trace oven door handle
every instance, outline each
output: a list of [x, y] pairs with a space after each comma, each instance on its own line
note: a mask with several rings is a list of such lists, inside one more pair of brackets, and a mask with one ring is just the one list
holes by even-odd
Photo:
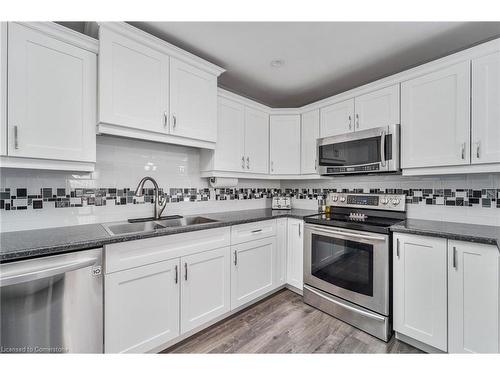
[[385, 151], [385, 143], [386, 133], [387, 132], [383, 131], [381, 133], [381, 143], [380, 150], [381, 162], [381, 166], [384, 167], [386, 166]]
[[315, 290], [311, 288], [304, 284], [304, 288], [320, 297], [325, 299], [348, 310], [352, 311], [358, 314], [363, 315], [372, 319], [383, 321], [386, 319], [382, 317], [364, 310], [358, 309], [353, 307], [349, 305], [333, 299], [322, 293], [318, 292]]
[[339, 235], [347, 237], [357, 238], [371, 240], [385, 241], [386, 239], [385, 237], [375, 236], [371, 236], [362, 234], [347, 232], [328, 229], [324, 229], [323, 227], [316, 225], [307, 225], [306, 229], [311, 229], [315, 231], [321, 232], [326, 234], [335, 235]]

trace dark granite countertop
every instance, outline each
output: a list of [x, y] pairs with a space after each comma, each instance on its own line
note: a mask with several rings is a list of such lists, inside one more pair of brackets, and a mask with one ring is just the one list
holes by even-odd
[[284, 210], [260, 209], [256, 210], [247, 210], [202, 214], [198, 215], [217, 220], [218, 222], [182, 227], [175, 227], [162, 229], [151, 232], [146, 232], [111, 236], [101, 224], [92, 224], [10, 232], [0, 233], [0, 263], [62, 253], [101, 247], [108, 244], [153, 237], [241, 224], [271, 219], [279, 217], [288, 217], [301, 219], [307, 216], [317, 214], [317, 211], [300, 209]]
[[417, 219], [408, 219], [391, 227], [392, 232], [399, 232], [437, 237], [487, 244], [496, 245], [500, 249], [500, 226], [493, 226], [470, 224], [451, 222], [423, 220]]

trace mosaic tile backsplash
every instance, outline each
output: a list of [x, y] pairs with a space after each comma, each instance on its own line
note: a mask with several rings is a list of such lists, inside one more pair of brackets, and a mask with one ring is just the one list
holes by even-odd
[[[329, 192], [406, 194], [406, 204], [427, 205], [439, 205], [465, 207], [500, 208], [500, 189], [428, 189], [424, 188], [404, 189], [397, 188], [375, 189], [358, 188], [348, 189], [337, 189], [333, 188], [323, 189], [236, 188], [223, 188], [219, 189], [209, 188], [171, 188], [167, 189], [160, 189], [160, 194], [168, 203], [254, 199], [264, 199], [279, 195], [284, 195], [301, 199], [315, 199], [326, 196]], [[142, 197], [136, 197], [134, 189], [126, 188], [71, 189], [61, 188], [42, 188], [36, 192], [29, 191], [25, 188], [0, 188], [0, 209], [5, 211], [93, 206], [123, 205], [152, 203], [154, 199], [154, 189], [144, 188]]]

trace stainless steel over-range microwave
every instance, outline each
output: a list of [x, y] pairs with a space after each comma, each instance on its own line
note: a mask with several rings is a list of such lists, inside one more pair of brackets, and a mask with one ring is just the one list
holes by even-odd
[[333, 175], [377, 173], [382, 172], [400, 172], [400, 126], [397, 124], [389, 126], [380, 127], [343, 134], [319, 139], [317, 145], [317, 160], [319, 173], [326, 176]]

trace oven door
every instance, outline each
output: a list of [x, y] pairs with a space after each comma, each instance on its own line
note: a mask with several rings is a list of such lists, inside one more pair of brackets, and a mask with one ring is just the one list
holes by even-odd
[[399, 170], [399, 125], [392, 125], [394, 126], [381, 127], [329, 137], [318, 140], [318, 170], [321, 175], [330, 175], [359, 173], [392, 172]]
[[388, 235], [357, 231], [311, 224], [306, 224], [304, 228], [304, 283], [384, 315], [389, 315], [389, 254], [390, 244]]

